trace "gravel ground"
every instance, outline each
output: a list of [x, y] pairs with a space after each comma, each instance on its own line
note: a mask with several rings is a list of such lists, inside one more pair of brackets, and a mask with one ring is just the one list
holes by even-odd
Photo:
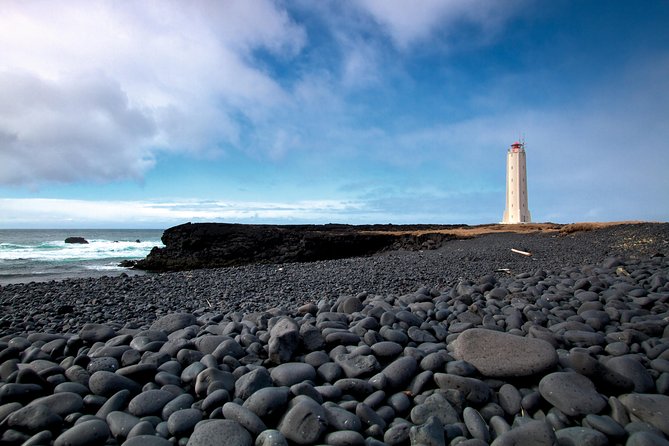
[[[76, 332], [87, 322], [137, 326], [144, 325], [167, 313], [203, 309], [225, 313], [231, 311], [261, 311], [275, 307], [291, 309], [309, 301], [363, 292], [382, 295], [410, 293], [423, 286], [442, 290], [464, 280], [474, 280], [489, 274], [500, 277], [539, 270], [551, 271], [565, 267], [596, 264], [608, 257], [617, 256], [629, 259], [646, 258], [658, 254], [669, 255], [669, 224], [638, 224], [615, 226], [603, 229], [564, 235], [553, 233], [514, 234], [508, 233], [484, 235], [472, 239], [451, 241], [439, 249], [427, 251], [393, 251], [370, 257], [317, 262], [276, 265], [261, 265], [138, 276], [77, 279], [54, 282], [8, 285], [0, 288], [0, 329], [2, 334], [25, 331]], [[531, 258], [514, 253], [511, 248], [532, 252]]]
[[[0, 288], [0, 445], [214, 446], [222, 443], [240, 446], [284, 446], [326, 444], [333, 446], [441, 446], [582, 445], [669, 446], [669, 224], [644, 224], [619, 226], [564, 236], [552, 234], [497, 234], [450, 242], [438, 250], [422, 252], [389, 252], [373, 257], [301, 264], [269, 265], [157, 275], [12, 285]], [[527, 256], [512, 252], [512, 248], [533, 253]]]

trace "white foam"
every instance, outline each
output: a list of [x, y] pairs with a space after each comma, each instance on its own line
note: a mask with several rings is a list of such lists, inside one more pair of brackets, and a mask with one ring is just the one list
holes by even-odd
[[98, 240], [93, 239], [87, 244], [67, 244], [62, 241], [43, 242], [35, 246], [17, 245], [5, 243], [0, 244], [0, 260], [22, 260], [49, 261], [62, 261], [95, 260], [109, 258], [120, 258], [129, 259], [145, 257], [154, 246], [163, 246], [159, 241], [144, 241], [139, 243], [132, 241], [120, 241]]

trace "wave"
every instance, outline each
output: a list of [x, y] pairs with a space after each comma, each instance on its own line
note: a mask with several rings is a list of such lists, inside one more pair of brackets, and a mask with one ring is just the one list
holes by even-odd
[[133, 241], [114, 241], [98, 239], [91, 239], [88, 244], [67, 244], [62, 241], [47, 241], [32, 245], [27, 245], [12, 243], [0, 243], [0, 260], [13, 261], [25, 260], [50, 262], [79, 261], [109, 259], [125, 259], [144, 258], [154, 246], [163, 246], [160, 241], [154, 240], [137, 242]]

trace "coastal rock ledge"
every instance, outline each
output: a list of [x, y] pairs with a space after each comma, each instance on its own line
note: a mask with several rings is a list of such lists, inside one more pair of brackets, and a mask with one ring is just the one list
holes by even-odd
[[165, 248], [154, 247], [146, 258], [137, 262], [135, 268], [153, 271], [173, 271], [246, 265], [246, 264], [304, 262], [337, 259], [370, 255], [387, 250], [437, 249], [446, 241], [455, 238], [453, 234], [438, 233], [429, 231], [464, 226], [424, 225], [409, 226], [379, 225], [342, 225], [338, 224], [316, 225], [260, 225], [209, 223], [186, 223], [166, 230], [161, 238]]

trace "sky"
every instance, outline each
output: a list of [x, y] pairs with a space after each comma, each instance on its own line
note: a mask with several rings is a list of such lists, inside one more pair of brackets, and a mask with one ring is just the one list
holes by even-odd
[[665, 0], [630, 1], [590, 0], [414, 0], [222, 0], [202, 1], [2, 0], [0, 15], [0, 228], [164, 228], [190, 221], [261, 223], [404, 223], [479, 224], [501, 222], [505, 204], [505, 167], [507, 147], [521, 137], [526, 142], [529, 204], [533, 221], [566, 223], [584, 221], [669, 220], [669, 2]]

